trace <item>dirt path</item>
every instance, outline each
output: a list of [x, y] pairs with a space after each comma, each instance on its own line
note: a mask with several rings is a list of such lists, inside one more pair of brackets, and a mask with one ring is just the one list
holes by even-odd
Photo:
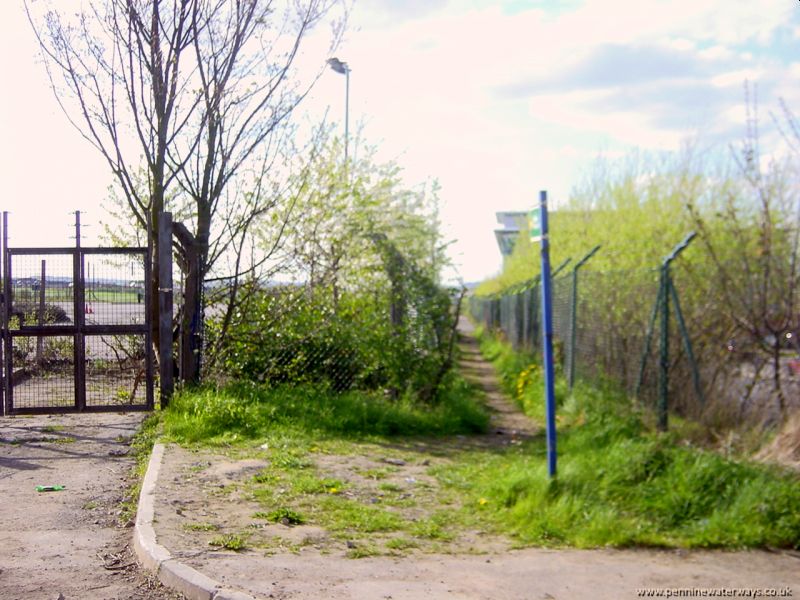
[[[128, 455], [128, 443], [143, 419], [141, 414], [96, 414], [0, 418], [0, 584], [0, 595], [3, 599], [58, 600], [114, 599], [119, 600], [157, 599], [161, 600], [181, 598], [146, 577], [136, 564], [129, 547], [132, 529], [119, 524], [120, 503], [126, 490], [133, 461]], [[65, 485], [64, 491], [38, 493], [36, 485]]]
[[513, 440], [528, 438], [540, 432], [533, 422], [528, 418], [504, 396], [497, 381], [494, 369], [481, 355], [477, 340], [473, 337], [474, 327], [467, 318], [462, 317], [459, 324], [459, 348], [461, 353], [460, 366], [462, 372], [467, 379], [476, 384], [484, 391], [487, 405], [491, 412], [491, 425], [488, 436], [500, 436], [495, 438], [498, 444], [503, 445]]
[[[712, 588], [774, 588], [779, 592], [792, 585], [795, 597], [800, 597], [800, 560], [789, 555], [763, 552], [728, 553], [630, 550], [511, 550], [509, 541], [470, 531], [437, 552], [412, 551], [403, 556], [373, 556], [357, 559], [347, 557], [348, 549], [341, 540], [330, 539], [320, 527], [265, 524], [254, 519], [255, 512], [265, 509], [248, 493], [247, 483], [266, 463], [266, 455], [233, 456], [209, 451], [194, 451], [168, 446], [156, 494], [156, 537], [176, 558], [229, 587], [239, 589], [257, 597], [300, 600], [323, 599], [425, 600], [454, 599], [564, 600], [578, 598], [613, 600], [640, 597], [639, 589]], [[407, 488], [410, 481], [436, 486], [427, 470], [448, 459], [449, 452], [468, 446], [504, 446], [540, 432], [529, 420], [506, 401], [498, 388], [493, 369], [481, 357], [465, 323], [461, 365], [468, 377], [483, 387], [493, 414], [492, 427], [486, 435], [430, 441], [415, 441], [388, 446], [371, 445], [357, 456], [317, 455], [314, 467], [349, 484], [354, 502], [378, 494], [358, 473], [386, 465], [386, 451], [399, 449], [405, 458], [385, 482]], [[209, 547], [213, 536], [246, 531], [251, 545], [241, 553]]]

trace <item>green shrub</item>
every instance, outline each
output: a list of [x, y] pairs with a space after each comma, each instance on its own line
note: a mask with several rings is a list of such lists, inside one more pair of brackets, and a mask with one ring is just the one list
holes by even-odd
[[[448, 324], [452, 320], [450, 299], [445, 291], [432, 287], [427, 294], [420, 294], [414, 306], [413, 319], [409, 317], [400, 325], [392, 326], [388, 308], [389, 302], [384, 294], [341, 293], [334, 304], [327, 289], [276, 288], [256, 290], [234, 316], [222, 341], [216, 379], [242, 379], [274, 386], [289, 384], [305, 384], [324, 385], [332, 392], [340, 393], [349, 390], [389, 390], [395, 398], [410, 392], [425, 400], [436, 400], [445, 373], [449, 370]], [[215, 345], [221, 334], [222, 321], [211, 321], [208, 328], [211, 346]]]

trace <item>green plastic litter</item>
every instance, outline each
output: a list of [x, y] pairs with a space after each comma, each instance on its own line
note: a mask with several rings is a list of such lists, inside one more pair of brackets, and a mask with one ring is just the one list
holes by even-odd
[[61, 485], [39, 485], [35, 487], [37, 492], [50, 492], [61, 491], [65, 489], [65, 486]]

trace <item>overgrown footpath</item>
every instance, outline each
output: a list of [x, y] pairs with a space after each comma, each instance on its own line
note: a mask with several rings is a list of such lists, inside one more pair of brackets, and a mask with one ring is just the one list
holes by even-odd
[[[800, 476], [782, 469], [742, 459], [726, 458], [691, 441], [701, 438], [691, 424], [679, 424], [671, 434], [658, 433], [649, 425], [649, 415], [613, 389], [578, 384], [571, 394], [561, 379], [556, 386], [560, 461], [557, 481], [548, 481], [544, 460], [545, 446], [541, 439], [502, 455], [491, 456], [486, 462], [466, 460], [452, 470], [467, 492], [485, 496], [497, 509], [491, 516], [525, 545], [709, 547], [726, 548], [759, 547], [799, 548], [800, 539]], [[495, 365], [504, 388], [531, 416], [542, 418], [543, 375], [531, 358], [514, 352], [505, 344], [485, 334], [481, 336], [482, 351]]]
[[[647, 418], [630, 401], [610, 390], [579, 385], [570, 395], [561, 383], [557, 389], [560, 463], [558, 479], [550, 482], [546, 471], [544, 438], [540, 435], [504, 439], [491, 429], [480, 389], [453, 373], [435, 403], [394, 397], [380, 392], [339, 392], [313, 385], [284, 387], [245, 383], [180, 393], [161, 417], [164, 439], [181, 445], [198, 458], [186, 469], [201, 481], [213, 468], [209, 455], [258, 467], [205, 492], [209, 502], [222, 498], [248, 507], [243, 519], [232, 522], [233, 511], [184, 514], [183, 530], [203, 546], [271, 553], [311, 546], [323, 552], [342, 552], [352, 557], [430, 552], [484, 552], [491, 540], [506, 539], [513, 546], [634, 546], [734, 548], [753, 547], [800, 548], [800, 477], [778, 468], [725, 457], [689, 443], [677, 433], [659, 434], [647, 427]], [[482, 351], [495, 364], [502, 387], [534, 421], [541, 418], [541, 375], [534, 363], [488, 336], [481, 336]]]

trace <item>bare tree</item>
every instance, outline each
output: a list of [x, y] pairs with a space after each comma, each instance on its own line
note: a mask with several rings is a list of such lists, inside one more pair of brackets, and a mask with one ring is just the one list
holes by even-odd
[[[274, 206], [280, 190], [264, 188], [268, 173], [274, 170], [289, 129], [289, 117], [314, 83], [301, 84], [294, 76], [301, 46], [313, 28], [328, 19], [332, 25], [329, 51], [339, 42], [346, 10], [338, 11], [340, 0], [95, 0], [83, 3], [77, 13], [45, 3], [26, 2], [27, 13], [36, 33], [56, 97], [73, 125], [103, 155], [115, 177], [130, 212], [152, 241], [163, 210], [191, 206], [192, 221], [175, 225], [178, 255], [186, 275], [184, 287], [182, 379], [197, 380], [202, 329], [203, 283], [223, 256], [242, 252], [249, 227]], [[233, 260], [234, 272], [226, 274], [237, 281], [256, 265]], [[143, 160], [147, 185], [136, 185]], [[153, 306], [154, 337], [157, 341], [158, 306]], [[153, 269], [153, 292], [159, 290], [158, 269]]]
[[[770, 364], [777, 411], [781, 419], [786, 417], [787, 400], [783, 382], [783, 361], [784, 349], [800, 328], [800, 229], [797, 218], [799, 205], [795, 184], [796, 170], [789, 162], [773, 161], [765, 167], [760, 153], [757, 108], [757, 103], [749, 85], [745, 85], [745, 97], [747, 112], [746, 135], [739, 148], [733, 148], [733, 157], [739, 172], [738, 181], [728, 183], [720, 188], [711, 206], [702, 207], [693, 201], [688, 203], [688, 209], [714, 268], [710, 278], [721, 301], [716, 309], [725, 316], [733, 331], [745, 339], [754, 352], [766, 358]], [[762, 365], [756, 368], [755, 383], [762, 369]], [[794, 129], [794, 122], [788, 121], [789, 126]]]

